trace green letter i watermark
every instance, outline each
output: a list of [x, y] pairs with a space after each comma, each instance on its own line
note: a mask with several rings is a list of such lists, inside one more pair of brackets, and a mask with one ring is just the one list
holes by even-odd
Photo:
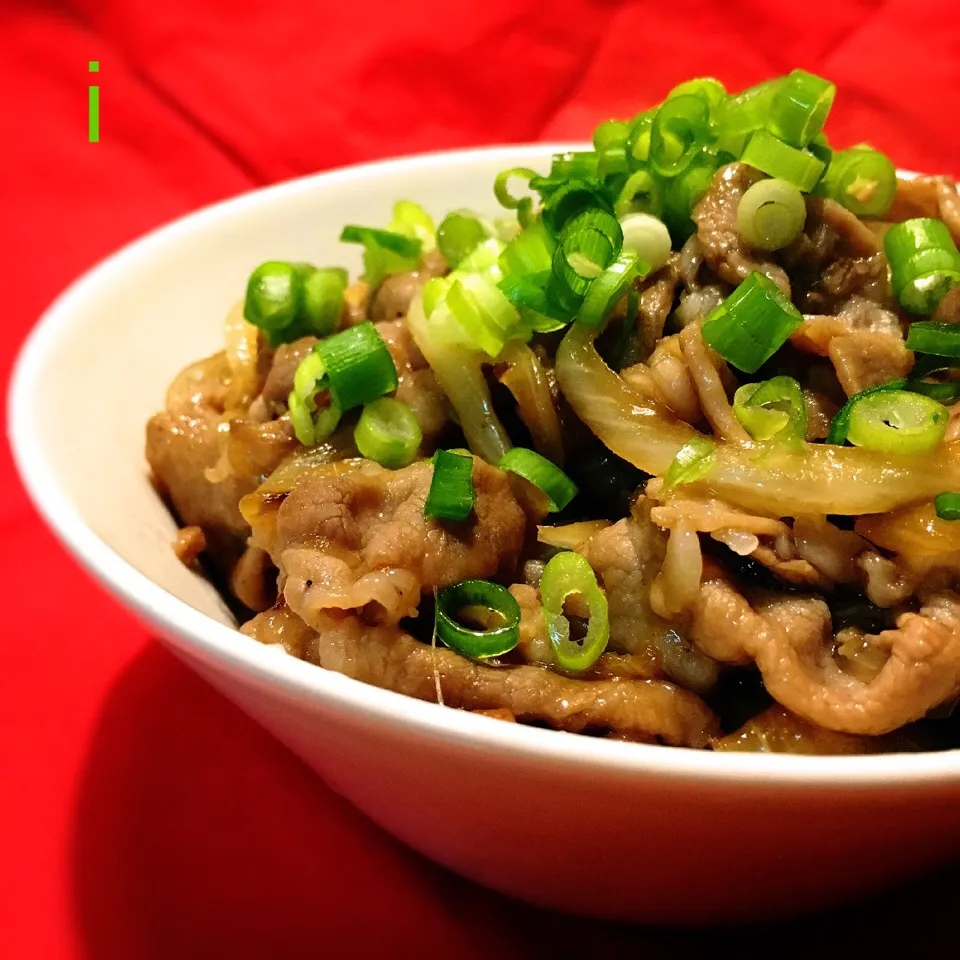
[[[88, 139], [90, 143], [95, 143], [99, 142], [99, 92], [100, 89], [98, 85], [91, 85], [88, 89]], [[89, 73], [99, 73], [99, 61], [89, 61]]]

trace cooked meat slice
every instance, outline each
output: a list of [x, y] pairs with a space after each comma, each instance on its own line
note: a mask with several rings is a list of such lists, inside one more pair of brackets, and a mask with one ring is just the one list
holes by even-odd
[[317, 342], [317, 337], [307, 336], [287, 344], [281, 344], [276, 350], [259, 399], [269, 417], [276, 417], [286, 412], [288, 408], [288, 397], [293, 388], [294, 377], [297, 367]]
[[847, 395], [851, 396], [864, 390], [905, 376], [912, 369], [914, 360], [913, 355], [899, 335], [895, 336], [885, 333], [873, 333], [862, 331], [833, 338], [829, 346], [829, 354], [836, 370], [839, 381]]
[[[336, 617], [320, 614], [314, 624], [318, 631], [304, 645], [304, 656], [320, 666], [370, 684], [430, 702], [442, 701], [447, 706], [471, 710], [508, 710], [519, 721], [541, 722], [568, 732], [618, 732], [646, 742], [660, 741], [674, 746], [705, 747], [716, 730], [716, 718], [698, 697], [669, 683], [643, 679], [586, 680], [570, 678], [538, 666], [490, 666], [471, 661], [448, 649], [421, 643], [397, 626], [370, 626], [354, 616]], [[299, 628], [285, 625], [293, 612], [282, 606], [259, 616], [240, 629], [264, 643], [272, 636], [300, 635]]]
[[202, 529], [209, 554], [218, 568], [228, 573], [245, 548], [248, 527], [238, 509], [239, 500], [256, 486], [256, 479], [230, 472], [216, 483], [207, 477], [221, 460], [222, 449], [219, 436], [228, 372], [223, 353], [189, 367], [176, 379], [168, 394], [168, 408], [148, 421], [146, 433], [146, 457], [160, 492], [169, 498], [178, 518], [184, 526], [197, 526]]
[[685, 242], [680, 251], [677, 266], [680, 279], [686, 291], [691, 292], [699, 289], [700, 284], [699, 277], [700, 269], [704, 261], [703, 247], [698, 236], [695, 232]]
[[835, 314], [842, 303], [852, 296], [859, 295], [885, 305], [892, 303], [885, 261], [877, 235], [855, 216], [833, 200], [808, 196], [806, 222], [803, 234], [779, 255], [790, 275], [796, 304], [809, 313]]
[[287, 607], [281, 593], [274, 605], [240, 626], [240, 632], [266, 645], [281, 645], [290, 655], [316, 663], [315, 649], [316, 633]]
[[884, 734], [919, 718], [960, 691], [960, 598], [948, 589], [928, 594], [919, 613], [902, 613], [895, 629], [884, 631], [869, 640], [889, 656], [873, 680], [867, 683], [844, 671], [832, 653], [831, 619], [824, 601], [806, 597], [767, 597], [752, 605], [719, 573], [704, 583], [693, 613], [690, 636], [705, 653], [723, 662], [741, 665], [755, 660], [767, 690], [782, 706], [821, 727], [854, 734], [871, 735]]
[[724, 439], [738, 443], [746, 443], [751, 439], [735, 417], [721, 378], [720, 370], [726, 368], [725, 363], [704, 342], [699, 324], [690, 324], [679, 335], [680, 345], [683, 357], [697, 390], [701, 408], [716, 435]]
[[960, 286], [955, 286], [947, 292], [935, 309], [931, 317], [932, 320], [943, 323], [956, 324], [960, 324]]
[[282, 573], [285, 601], [310, 625], [329, 610], [361, 610], [374, 621], [392, 623], [415, 613], [422, 593], [470, 578], [484, 578], [514, 573], [525, 532], [525, 518], [505, 474], [476, 457], [473, 475], [476, 499], [473, 517], [461, 524], [443, 524], [422, 514], [434, 467], [424, 460], [394, 472], [367, 461], [342, 462], [304, 474], [274, 513], [253, 518], [254, 543], [267, 550]]
[[939, 218], [945, 222], [955, 241], [960, 245], [960, 194], [956, 183], [952, 178], [945, 176], [919, 176], [908, 178], [898, 178], [896, 194], [892, 205], [886, 216], [887, 220], [895, 222], [918, 217]]
[[[696, 385], [682, 352], [679, 335], [672, 335], [662, 339], [655, 349], [649, 361], [648, 369], [655, 393], [660, 402], [681, 419], [692, 424], [698, 423], [703, 417]], [[634, 383], [640, 364], [624, 372], [625, 378]]]
[[178, 530], [174, 543], [174, 551], [177, 557], [185, 566], [192, 566], [206, 547], [205, 537], [201, 527], [193, 525], [183, 527]]
[[713, 742], [713, 749], [719, 751], [786, 753], [806, 755], [850, 755], [876, 752], [881, 744], [870, 738], [842, 733], [818, 727], [791, 713], [778, 705], [774, 705], [751, 719], [739, 729]]
[[425, 253], [421, 264], [417, 269], [390, 275], [384, 278], [373, 292], [369, 302], [369, 317], [374, 321], [391, 321], [405, 317], [414, 298], [426, 282], [433, 277], [445, 275], [449, 268], [438, 249], [434, 249]]
[[654, 273], [637, 281], [636, 288], [639, 294], [637, 317], [622, 362], [623, 367], [647, 360], [662, 337], [666, 321], [672, 309], [679, 280], [679, 255], [674, 254], [662, 268]]
[[705, 261], [723, 281], [737, 285], [753, 271], [759, 271], [775, 282], [785, 294], [790, 295], [790, 282], [785, 271], [758, 251], [751, 249], [739, 234], [737, 226], [737, 209], [741, 198], [748, 188], [763, 177], [760, 173], [747, 165], [737, 162], [720, 168], [714, 178], [713, 183], [694, 208], [692, 217], [697, 226], [697, 233]]
[[230, 576], [230, 590], [248, 608], [257, 612], [265, 610], [272, 606], [275, 601], [277, 593], [277, 572], [266, 552], [256, 546], [249, 546], [240, 557]]
[[394, 320], [380, 323], [376, 325], [392, 356], [397, 372], [399, 384], [395, 396], [412, 410], [420, 425], [425, 444], [429, 446], [449, 420], [449, 404], [431, 369], [415, 344], [404, 320]]
[[830, 426], [834, 417], [839, 411], [840, 405], [827, 395], [804, 385], [803, 394], [807, 412], [807, 423], [806, 440], [811, 441], [825, 439], [829, 434]]
[[658, 636], [669, 629], [668, 624], [654, 613], [650, 604], [650, 585], [658, 573], [665, 557], [666, 538], [645, 514], [645, 507], [641, 504], [633, 516], [623, 519], [591, 537], [577, 549], [590, 563], [607, 595], [610, 619], [612, 648], [632, 652], [641, 650], [655, 643]]

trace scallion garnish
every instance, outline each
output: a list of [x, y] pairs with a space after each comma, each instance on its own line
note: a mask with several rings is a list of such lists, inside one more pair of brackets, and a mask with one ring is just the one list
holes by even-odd
[[795, 379], [787, 376], [779, 376], [761, 383], [745, 384], [738, 389], [734, 397], [733, 410], [735, 417], [754, 440], [767, 441], [775, 439], [790, 442], [801, 442], [805, 439], [807, 424], [807, 410], [801, 387]]
[[564, 509], [579, 492], [576, 486], [565, 473], [548, 460], [532, 450], [516, 447], [507, 452], [497, 465], [500, 469], [514, 473], [537, 486], [545, 495], [548, 501], [550, 512], [557, 512]]
[[373, 401], [397, 388], [398, 384], [397, 372], [391, 355], [380, 333], [372, 323], [367, 321], [318, 342], [314, 349], [322, 360], [332, 398], [343, 412]]
[[[544, 568], [540, 584], [541, 599], [549, 637], [558, 666], [568, 673], [581, 673], [591, 668], [606, 648], [609, 640], [610, 629], [607, 599], [589, 562], [579, 554], [570, 551], [560, 553], [551, 558]], [[586, 634], [579, 640], [571, 636], [571, 625], [563, 606], [571, 596], [577, 596], [585, 603], [588, 615]]]
[[592, 282], [577, 314], [577, 322], [588, 327], [595, 327], [602, 323], [631, 287], [635, 278], [650, 271], [648, 265], [632, 253], [624, 253], [618, 260], [607, 268], [602, 275]]
[[960, 493], [954, 492], [944, 492], [935, 497], [934, 502], [935, 511], [938, 518], [949, 521], [955, 521], [960, 520]]
[[780, 139], [797, 148], [805, 148], [814, 137], [821, 132], [834, 101], [836, 93], [836, 85], [824, 79], [800, 69], [795, 69], [782, 81], [773, 100], [769, 121], [770, 129]]
[[817, 191], [840, 203], [856, 215], [875, 217], [885, 215], [893, 200], [897, 186], [896, 170], [889, 158], [881, 152], [866, 148], [855, 148], [834, 153]]
[[251, 273], [247, 285], [244, 306], [244, 316], [246, 320], [264, 331], [271, 339], [271, 343], [277, 343], [282, 331], [292, 325], [300, 312], [303, 294], [301, 274], [296, 265], [280, 261], [269, 261], [260, 265]]
[[466, 520], [472, 514], [475, 498], [475, 492], [473, 484], [473, 457], [439, 449], [434, 456], [431, 483], [424, 507], [424, 515], [435, 519], [459, 522]]
[[511, 195], [508, 189], [508, 183], [511, 178], [515, 178], [527, 183], [533, 178], [538, 176], [537, 172], [529, 168], [516, 167], [503, 171], [496, 176], [494, 183], [494, 193], [498, 202], [506, 209], [517, 209], [520, 203], [520, 199]]
[[761, 179], [752, 185], [744, 192], [737, 209], [737, 221], [739, 232], [752, 247], [767, 251], [774, 251], [786, 246], [799, 236], [805, 224], [806, 206], [800, 190], [792, 184], [780, 179]]
[[[884, 249], [891, 268], [891, 285], [895, 295], [906, 310], [921, 315], [931, 313], [948, 290], [960, 281], [960, 255], [947, 227], [941, 220], [930, 218], [915, 218], [895, 224], [884, 234]], [[910, 348], [926, 352], [938, 352], [918, 346]]]
[[[435, 619], [436, 635], [443, 644], [468, 657], [480, 659], [502, 655], [513, 649], [518, 644], [521, 613], [518, 602], [506, 588], [499, 584], [483, 580], [466, 580], [440, 591], [437, 597]], [[459, 621], [468, 618], [482, 620], [490, 624], [481, 629], [466, 626]]]
[[689, 166], [697, 152], [710, 139], [710, 115], [708, 102], [699, 95], [681, 94], [667, 99], [655, 114], [650, 133], [649, 161], [653, 169], [662, 176], [671, 177], [681, 173]]
[[407, 405], [391, 397], [382, 397], [364, 406], [354, 431], [354, 440], [361, 455], [391, 469], [397, 469], [408, 465], [415, 457], [422, 439], [422, 433], [416, 417]]
[[716, 450], [715, 444], [704, 436], [697, 436], [682, 446], [669, 466], [664, 476], [664, 486], [668, 490], [678, 485], [695, 482], [707, 476], [714, 466]]
[[620, 190], [614, 205], [616, 213], [621, 217], [632, 212], [648, 213], [658, 217], [662, 211], [664, 204], [664, 189], [661, 180], [644, 167], [630, 174]]
[[385, 275], [414, 268], [422, 250], [422, 241], [415, 237], [392, 231], [357, 225], [346, 225], [341, 233], [340, 241], [363, 244], [364, 250], [364, 269], [363, 280], [372, 285], [376, 285]]
[[744, 372], [753, 373], [776, 353], [796, 327], [802, 322], [802, 315], [792, 303], [769, 278], [754, 271], [705, 319], [702, 329], [704, 340], [727, 361]]
[[303, 277], [302, 300], [302, 322], [306, 333], [319, 337], [325, 337], [335, 332], [339, 325], [342, 312], [347, 279], [346, 271], [336, 268], [315, 269], [310, 268]]
[[476, 217], [455, 212], [450, 214], [441, 221], [436, 234], [437, 246], [451, 268], [456, 268], [463, 259], [488, 237], [488, 232]]
[[669, 259], [672, 247], [670, 233], [663, 221], [649, 213], [630, 213], [620, 219], [623, 239], [623, 250], [647, 264], [649, 272], [659, 270]]
[[842, 442], [843, 438], [858, 446], [887, 453], [908, 454], [925, 453], [937, 447], [943, 438], [949, 418], [949, 411], [936, 401], [921, 394], [894, 387], [888, 384], [881, 388], [866, 390], [850, 398], [832, 424], [828, 442]]
[[802, 192], [810, 192], [816, 185], [824, 171], [824, 163], [811, 153], [792, 146], [765, 130], [757, 130], [750, 138], [745, 147], [741, 158], [744, 163], [754, 167], [764, 173], [792, 184]]

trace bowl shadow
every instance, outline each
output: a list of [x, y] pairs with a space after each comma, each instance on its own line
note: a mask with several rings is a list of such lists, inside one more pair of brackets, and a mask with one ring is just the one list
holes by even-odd
[[163, 960], [193, 958], [395, 957], [511, 958], [580, 953], [590, 956], [640, 947], [647, 957], [681, 960], [726, 947], [790, 957], [840, 957], [872, 949], [879, 956], [954, 945], [953, 918], [960, 907], [960, 867], [942, 871], [880, 897], [799, 920], [740, 928], [673, 930], [642, 929], [561, 916], [520, 904], [468, 882], [419, 857], [366, 819], [280, 744], [156, 643], [147, 648], [121, 675], [107, 697], [89, 749], [74, 812], [71, 851], [72, 896], [79, 932], [89, 959]]

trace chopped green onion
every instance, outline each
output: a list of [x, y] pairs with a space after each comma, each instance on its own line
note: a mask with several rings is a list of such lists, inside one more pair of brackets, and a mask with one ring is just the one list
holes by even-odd
[[687, 95], [691, 95], [699, 97], [706, 102], [711, 112], [720, 106], [725, 100], [727, 95], [726, 90], [722, 82], [712, 77], [702, 77], [682, 82], [673, 88], [668, 94], [666, 99]]
[[935, 497], [934, 502], [935, 511], [938, 518], [949, 521], [953, 521], [960, 520], [960, 493], [954, 492], [944, 492]]
[[765, 126], [768, 122], [772, 105], [783, 79], [777, 78], [754, 86], [728, 98], [717, 107], [716, 114], [718, 136], [717, 149], [731, 153], [735, 157], [740, 157], [751, 134]]
[[372, 285], [376, 285], [388, 274], [414, 268], [421, 253], [422, 244], [419, 239], [391, 231], [356, 225], [347, 225], [343, 230], [340, 237], [341, 242], [360, 243], [364, 248], [364, 269], [363, 280]]
[[569, 221], [585, 211], [596, 208], [612, 213], [612, 206], [603, 189], [596, 182], [580, 178], [571, 178], [565, 182], [543, 202], [542, 219], [545, 226], [555, 235], [559, 235], [564, 229]]
[[700, 96], [683, 94], [666, 100], [654, 116], [650, 137], [649, 157], [652, 168], [662, 176], [671, 177], [681, 173], [687, 168], [697, 152], [709, 139], [709, 106]]
[[795, 69], [783, 80], [773, 100], [769, 122], [771, 131], [782, 140], [796, 148], [804, 148], [822, 130], [836, 95], [836, 85], [820, 77], [800, 69]]
[[570, 152], [553, 155], [550, 175], [550, 179], [567, 179], [573, 177], [583, 177], [590, 178], [595, 176], [597, 172], [597, 154], [589, 150], [589, 152]]
[[942, 357], [928, 354], [918, 356], [910, 373], [910, 379], [906, 382], [905, 389], [924, 394], [946, 405], [952, 405], [960, 400], [960, 380], [932, 381], [924, 379], [932, 374], [945, 372], [960, 367], [960, 354], [956, 357]]
[[261, 329], [273, 338], [295, 321], [301, 308], [302, 298], [302, 274], [296, 265], [280, 261], [268, 261], [258, 266], [251, 274], [248, 281], [244, 305], [244, 316], [247, 321]]
[[807, 147], [808, 150], [823, 163], [829, 173], [829, 167], [834, 156], [834, 152], [824, 134], [820, 133], [810, 141]]
[[548, 272], [552, 269], [552, 258], [557, 242], [539, 220], [522, 230], [507, 244], [499, 258], [499, 264], [504, 274], [512, 274], [516, 276], [523, 276]]
[[557, 512], [564, 509], [579, 492], [576, 486], [565, 473], [548, 460], [532, 450], [516, 447], [506, 453], [497, 465], [500, 469], [514, 473], [537, 486], [547, 497], [550, 512]]
[[457, 267], [463, 259], [488, 237], [488, 232], [476, 217], [455, 213], [448, 214], [440, 224], [437, 230], [437, 245], [446, 262], [453, 268]]
[[631, 174], [625, 182], [620, 191], [614, 206], [616, 213], [620, 216], [633, 212], [642, 212], [658, 215], [662, 211], [664, 202], [663, 187], [660, 181], [646, 169], [642, 168]]
[[[288, 407], [296, 437], [303, 446], [310, 446], [323, 441], [336, 429], [343, 412], [335, 398], [328, 394], [329, 383], [324, 362], [318, 351], [319, 344], [315, 346], [299, 363], [294, 375], [293, 388], [288, 397]], [[319, 393], [325, 393], [326, 406], [318, 406], [317, 400]]]
[[[606, 648], [609, 640], [610, 628], [607, 598], [598, 584], [596, 576], [588, 561], [578, 553], [567, 551], [553, 556], [544, 567], [540, 585], [541, 598], [548, 633], [558, 667], [569, 673], [581, 673], [591, 668]], [[573, 595], [578, 595], [586, 604], [589, 616], [586, 633], [582, 640], [575, 640], [571, 635], [571, 626], [564, 609], [565, 602]]]
[[750, 138], [745, 147], [741, 158], [743, 162], [773, 177], [787, 181], [803, 192], [810, 192], [816, 185], [824, 171], [824, 164], [811, 153], [789, 145], [765, 130], [757, 130]]
[[393, 211], [393, 218], [387, 226], [386, 231], [417, 239], [421, 242], [423, 250], [433, 249], [436, 245], [436, 228], [432, 217], [418, 204], [409, 200], [400, 200], [395, 203]]
[[759, 180], [744, 192], [737, 209], [737, 221], [740, 234], [752, 246], [760, 250], [773, 251], [785, 247], [800, 235], [805, 224], [806, 208], [802, 194], [794, 185], [782, 180], [774, 178]]
[[668, 490], [678, 485], [695, 482], [707, 476], [714, 466], [716, 457], [714, 443], [705, 437], [699, 436], [686, 443], [678, 452], [668, 468], [664, 477], [664, 487]]
[[767, 441], [775, 438], [799, 443], [805, 439], [807, 426], [807, 410], [801, 387], [795, 379], [787, 376], [777, 376], [768, 381], [743, 385], [734, 393], [733, 414], [754, 440]]
[[875, 393], [906, 389], [907, 380], [901, 378], [869, 388], [850, 397], [832, 420], [826, 442], [833, 445], [842, 445], [846, 442], [848, 435], [850, 416], [854, 405], [862, 399]]
[[577, 322], [591, 328], [599, 325], [615, 307], [631, 287], [634, 280], [638, 275], [649, 272], [649, 266], [631, 253], [625, 253], [591, 284], [577, 315]]
[[419, 256], [421, 249], [421, 242], [415, 238], [391, 231], [375, 228], [356, 225], [348, 225], [343, 228], [340, 238], [341, 242], [348, 242], [364, 244], [373, 243], [386, 250], [399, 256], [413, 258]]
[[[891, 285], [895, 295], [906, 310], [921, 315], [931, 313], [948, 290], [960, 281], [960, 255], [947, 227], [941, 220], [929, 218], [916, 218], [895, 224], [884, 234], [884, 249], [891, 268]], [[937, 351], [911, 345], [911, 349], [935, 353]]]
[[497, 286], [500, 290], [514, 306], [523, 311], [524, 320], [536, 332], [550, 332], [560, 329], [568, 324], [572, 318], [570, 311], [554, 301], [550, 294], [548, 284], [551, 278], [549, 274], [545, 275], [540, 274], [531, 276], [505, 276]]
[[406, 466], [414, 459], [422, 439], [422, 433], [416, 417], [407, 405], [391, 397], [383, 397], [364, 406], [354, 432], [354, 437], [357, 448], [361, 455], [391, 469], [396, 469]]
[[467, 519], [473, 511], [475, 499], [475, 492], [473, 484], [473, 457], [444, 450], [438, 450], [434, 456], [434, 463], [431, 483], [424, 507], [424, 515], [435, 519], [461, 522]]
[[656, 110], [651, 110], [640, 114], [631, 121], [626, 142], [626, 151], [629, 158], [638, 163], [646, 163], [649, 159], [652, 125]]
[[621, 218], [620, 222], [623, 238], [622, 244], [624, 252], [632, 254], [647, 264], [650, 271], [657, 271], [666, 263], [670, 256], [672, 243], [669, 231], [663, 221], [648, 213], [631, 213]]
[[920, 321], [912, 324], [909, 329], [906, 343], [908, 348], [917, 352], [943, 357], [960, 357], [960, 326], [932, 321]]
[[888, 453], [916, 454], [929, 452], [939, 445], [945, 433], [949, 417], [948, 409], [924, 395], [903, 390], [890, 389], [869, 393], [865, 391], [851, 399], [846, 439], [857, 446]]
[[520, 198], [516, 198], [508, 192], [508, 181], [512, 178], [516, 178], [528, 183], [533, 178], [538, 176], [537, 172], [529, 168], [517, 167], [503, 171], [497, 175], [494, 184], [494, 193], [498, 202], [506, 209], [515, 209], [519, 206]]
[[324, 337], [334, 333], [339, 325], [342, 312], [347, 279], [346, 271], [338, 268], [312, 269], [303, 277], [302, 306], [302, 318], [307, 332], [318, 337]]
[[[515, 648], [519, 640], [519, 626], [521, 615], [519, 604], [506, 588], [499, 584], [483, 580], [466, 580], [440, 591], [437, 597], [435, 620], [436, 636], [448, 647], [463, 655], [476, 659], [500, 656]], [[472, 608], [479, 608], [485, 619], [493, 621], [493, 625], [485, 629], [472, 629], [459, 622], [456, 615], [463, 617], [465, 611], [473, 612]]]
[[875, 217], [884, 215], [892, 203], [897, 187], [896, 168], [885, 154], [871, 149], [855, 148], [834, 153], [817, 191], [835, 200], [859, 217]]
[[520, 319], [518, 311], [492, 280], [478, 274], [457, 274], [446, 295], [446, 305], [472, 345], [481, 349], [493, 357], [499, 354], [508, 340], [518, 331]]
[[593, 138], [594, 147], [598, 152], [612, 146], [625, 146], [630, 127], [624, 122], [617, 120], [609, 120], [600, 124], [594, 129]]
[[398, 380], [394, 362], [382, 337], [373, 324], [367, 321], [320, 341], [314, 348], [322, 359], [330, 386], [331, 395], [340, 409], [346, 411], [373, 401], [397, 388]]
[[704, 340], [726, 360], [737, 368], [747, 373], [753, 373], [775, 354], [802, 321], [801, 313], [769, 278], [757, 272], [752, 272], [704, 321], [702, 329]]
[[956, 381], [942, 382], [932, 382], [923, 380], [909, 379], [905, 385], [905, 389], [915, 393], [919, 393], [947, 406], [955, 404], [960, 398], [960, 382]]

